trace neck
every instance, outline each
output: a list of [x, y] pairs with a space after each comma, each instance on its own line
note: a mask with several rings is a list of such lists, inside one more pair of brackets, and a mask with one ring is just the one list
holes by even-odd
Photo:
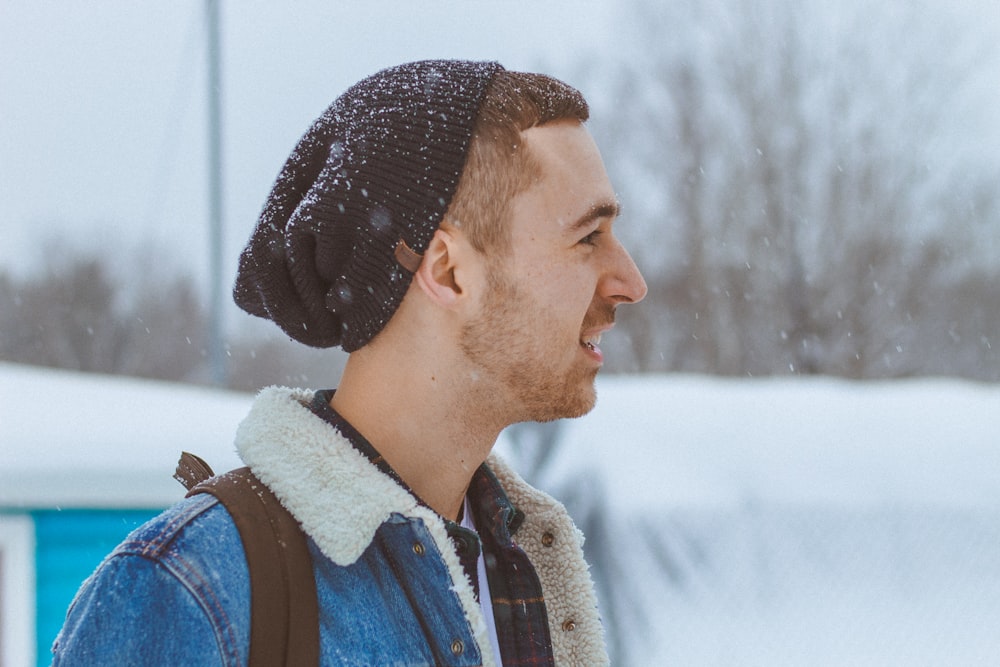
[[397, 358], [387, 349], [374, 350], [367, 347], [351, 354], [330, 405], [365, 436], [414, 492], [433, 509], [444, 517], [454, 520], [458, 517], [472, 476], [488, 455], [505, 423], [481, 409], [491, 404], [489, 398], [479, 396], [467, 374], [464, 382], [446, 369], [447, 364], [419, 363], [420, 359], [434, 359], [433, 355], [420, 355], [410, 351]]

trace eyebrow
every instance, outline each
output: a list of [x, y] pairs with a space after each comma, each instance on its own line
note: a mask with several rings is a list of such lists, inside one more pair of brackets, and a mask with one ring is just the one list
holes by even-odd
[[575, 233], [591, 225], [593, 221], [605, 218], [617, 218], [621, 212], [621, 204], [616, 200], [611, 200], [596, 204], [592, 207], [582, 216], [567, 228], [568, 233]]

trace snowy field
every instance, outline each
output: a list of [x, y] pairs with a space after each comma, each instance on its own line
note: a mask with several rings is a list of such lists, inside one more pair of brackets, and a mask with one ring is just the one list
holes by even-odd
[[587, 553], [599, 581], [603, 612], [616, 639], [619, 664], [701, 666], [1000, 666], [1000, 387], [937, 379], [856, 384], [827, 378], [736, 380], [690, 376], [602, 377], [597, 408], [589, 416], [559, 425], [556, 454], [534, 481], [564, 500], [587, 534]]
[[[524, 474], [565, 501], [588, 536], [588, 551], [601, 587], [601, 603], [621, 665], [879, 665], [1000, 665], [1000, 387], [945, 380], [854, 383], [829, 379], [726, 380], [693, 376], [609, 377], [599, 380], [599, 403], [592, 415], [546, 430], [558, 443], [546, 465]], [[156, 505], [181, 495], [170, 476], [180, 448], [195, 450], [221, 470], [235, 463], [231, 435], [250, 402], [249, 396], [130, 379], [98, 377], [0, 364], [0, 504], [7, 507], [51, 501], [71, 505], [110, 504], [99, 496], [115, 476], [127, 479], [132, 502]], [[530, 460], [525, 445], [534, 430], [508, 433], [499, 447], [517, 462]]]
[[227, 470], [240, 464], [232, 441], [236, 427], [246, 413], [253, 398], [244, 394], [123, 377], [109, 377], [0, 363], [0, 507], [165, 507], [183, 496], [183, 488], [171, 477], [182, 449], [201, 455], [217, 470]]
[[590, 415], [563, 424], [564, 444], [554, 465], [563, 470], [576, 470], [592, 464], [615, 491], [610, 499], [625, 510], [649, 505], [739, 507], [756, 502], [863, 507], [926, 505], [1000, 509], [1000, 386], [939, 379], [856, 382], [826, 378], [729, 379], [677, 376], [606, 376], [598, 379], [598, 405]]

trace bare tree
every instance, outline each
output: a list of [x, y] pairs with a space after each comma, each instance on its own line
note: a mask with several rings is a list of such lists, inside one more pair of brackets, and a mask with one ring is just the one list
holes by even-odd
[[[210, 382], [206, 349], [207, 314], [196, 284], [188, 275], [165, 268], [156, 269], [155, 253], [147, 251], [114, 258], [65, 246], [52, 246], [48, 265], [33, 275], [18, 277], [0, 273], [0, 360], [86, 371], [200, 383]], [[281, 335], [275, 327], [241, 314], [232, 316], [238, 326], [226, 345], [230, 369], [230, 388], [252, 391], [269, 384], [334, 386], [342, 369], [345, 355], [338, 351], [309, 349]]]
[[335, 388], [346, 362], [347, 355], [339, 349], [321, 349], [311, 348], [289, 338], [272, 323], [257, 319], [240, 312], [234, 319], [236, 332], [231, 335], [227, 346], [230, 361], [228, 383], [231, 388], [244, 391], [257, 391], [262, 387], [270, 385], [303, 386], [317, 388]]
[[95, 255], [71, 255], [61, 252], [59, 258], [37, 275], [20, 280], [6, 277], [0, 305], [0, 357], [19, 362], [94, 372], [154, 377], [171, 380], [191, 380], [201, 364], [200, 343], [204, 314], [191, 281], [181, 277], [159, 281], [135, 279], [126, 288], [107, 260]]
[[[899, 2], [875, 12], [854, 3], [826, 7], [780, 0], [762, 3], [645, 2], [634, 0], [628, 43], [642, 45], [642, 51], [628, 51], [617, 66], [592, 67], [583, 76], [594, 90], [610, 91], [594, 125], [626, 205], [623, 229], [651, 286], [647, 303], [622, 317], [623, 341], [609, 340], [620, 370], [679, 370], [727, 374], [828, 373], [858, 377], [898, 376], [930, 371], [928, 359], [969, 353], [963, 346], [972, 345], [981, 358], [973, 377], [1000, 378], [1000, 360], [968, 337], [944, 349], [929, 349], [932, 339], [921, 331], [955, 305], [947, 299], [959, 283], [968, 284], [999, 258], [978, 252], [979, 239], [997, 222], [997, 162], [981, 163], [953, 140], [964, 108], [958, 105], [991, 44], [964, 39], [972, 48], [948, 48], [957, 39], [952, 25]], [[970, 301], [991, 298], [988, 291]]]

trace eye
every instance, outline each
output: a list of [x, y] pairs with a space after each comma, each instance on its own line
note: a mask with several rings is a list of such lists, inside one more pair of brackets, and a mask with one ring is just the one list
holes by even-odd
[[581, 239], [579, 242], [581, 244], [593, 246], [597, 245], [598, 240], [600, 235], [603, 233], [598, 229], [593, 231]]

